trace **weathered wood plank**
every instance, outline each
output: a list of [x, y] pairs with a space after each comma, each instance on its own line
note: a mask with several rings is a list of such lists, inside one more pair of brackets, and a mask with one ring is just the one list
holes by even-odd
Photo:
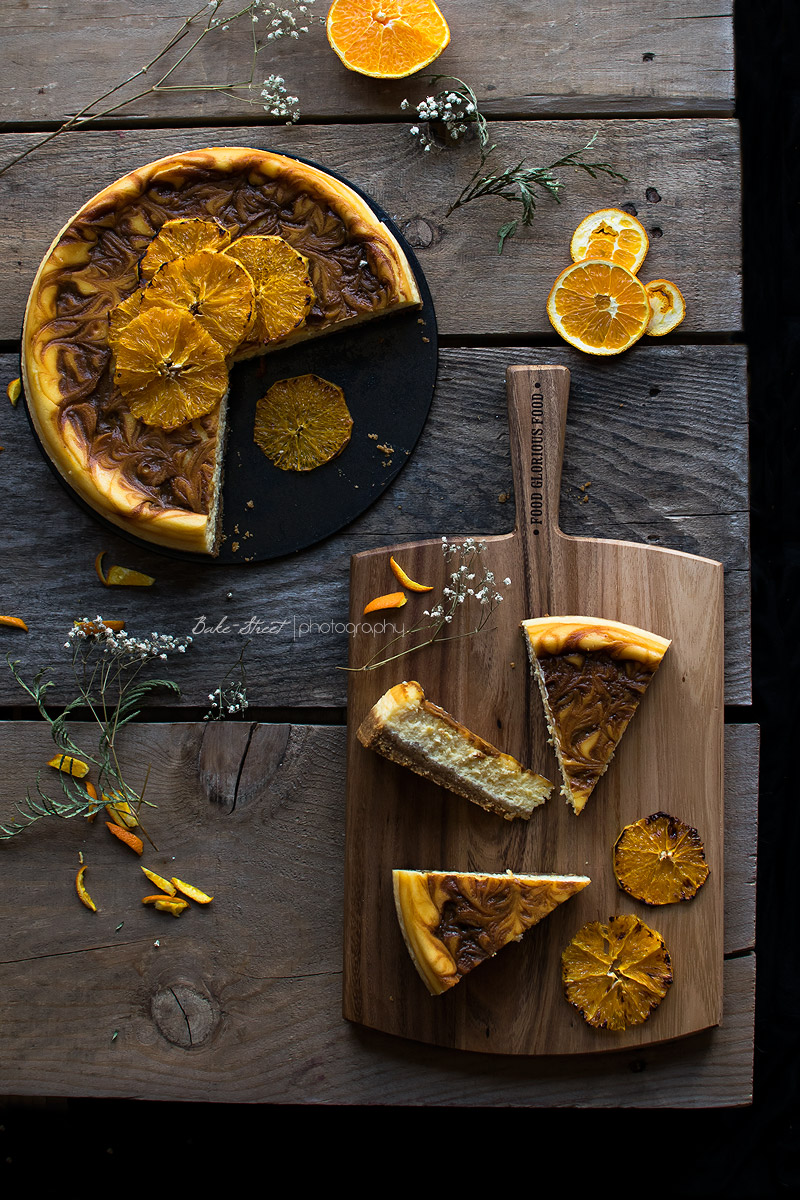
[[[310, 157], [366, 190], [394, 217], [418, 255], [433, 293], [440, 333], [458, 338], [555, 336], [546, 314], [546, 299], [555, 277], [569, 261], [570, 234], [587, 213], [606, 206], [632, 205], [650, 234], [651, 247], [640, 273], [642, 279], [672, 278], [686, 296], [687, 316], [674, 339], [689, 334], [729, 334], [741, 329], [740, 198], [738, 127], [736, 121], [699, 119], [662, 121], [632, 120], [497, 122], [491, 129], [498, 164], [505, 168], [523, 157], [544, 165], [585, 144], [597, 131], [596, 159], [612, 162], [629, 182], [590, 177], [579, 171], [559, 172], [565, 184], [560, 205], [543, 199], [531, 229], [522, 229], [498, 256], [496, 230], [517, 212], [506, 202], [493, 198], [475, 201], [447, 217], [447, 210], [479, 164], [476, 143], [423, 154], [404, 126], [349, 125], [116, 131], [68, 136], [41, 150], [4, 177], [5, 199], [0, 234], [0, 254], [7, 265], [0, 302], [0, 339], [18, 338], [25, 304], [37, 266], [57, 231], [93, 193], [139, 164], [191, 148], [223, 144], [266, 147]], [[0, 141], [0, 162], [31, 143], [29, 136], [5, 134]]]
[[[247, 657], [252, 705], [345, 705], [346, 682], [349, 556], [363, 549], [457, 531], [487, 534], [507, 532], [514, 527], [504, 372], [509, 364], [561, 362], [571, 367], [572, 379], [561, 502], [561, 524], [566, 533], [645, 541], [722, 560], [726, 567], [726, 700], [732, 704], [750, 702], [750, 665], [746, 391], [744, 349], [736, 346], [635, 346], [613, 368], [567, 349], [443, 349], [432, 412], [414, 456], [382, 498], [345, 531], [321, 545], [275, 563], [197, 567], [131, 545], [94, 522], [65, 495], [35, 446], [23, 409], [0, 403], [0, 445], [4, 445], [0, 490], [5, 511], [3, 608], [28, 620], [30, 634], [0, 629], [0, 648], [35, 667], [64, 661], [63, 643], [67, 623], [81, 615], [124, 617], [131, 631], [192, 632], [202, 616], [213, 633], [201, 637], [175, 669], [185, 704], [204, 704], [209, 691], [236, 660], [252, 618], [262, 622], [261, 633], [251, 626]], [[103, 547], [114, 561], [137, 567], [158, 577], [154, 589], [107, 592], [98, 581], [91, 564]], [[5, 670], [0, 671], [0, 703], [15, 704], [24, 699]], [[19, 370], [15, 357], [0, 355], [0, 388]]]
[[[175, 919], [140, 905], [144, 885], [138, 862], [97, 824], [44, 822], [4, 845], [0, 897], [0, 971], [5, 1008], [0, 1033], [0, 1090], [3, 1094], [272, 1103], [671, 1107], [705, 1107], [746, 1104], [751, 1099], [755, 957], [751, 953], [725, 961], [725, 1021], [718, 1030], [663, 1046], [569, 1061], [475, 1056], [420, 1046], [349, 1025], [341, 1019], [341, 870], [344, 836], [344, 728], [181, 724], [128, 727], [122, 760], [138, 773], [151, 761], [149, 795], [158, 805], [146, 822], [159, 850], [146, 849], [144, 864], [163, 874], [183, 874], [215, 893], [214, 903]], [[755, 729], [737, 725], [726, 730], [726, 943], [730, 954], [752, 947]], [[0, 725], [4, 778], [2, 820], [53, 744], [41, 722]], [[80, 849], [88, 865], [86, 881], [100, 909], [95, 915], [83, 909], [71, 889]], [[748, 937], [743, 946], [729, 939], [733, 930]]]
[[[490, 7], [463, 0], [449, 0], [444, 10], [451, 29], [451, 43], [432, 69], [470, 81], [488, 112], [525, 115], [643, 113], [733, 112], [733, 16], [723, 5], [711, 15], [703, 0], [547, 0], [534, 6], [511, 0], [496, 0]], [[97, 0], [29, 5], [22, 0], [6, 0], [0, 16], [0, 33], [4, 46], [4, 72], [0, 96], [6, 122], [57, 121], [83, 107], [150, 61], [196, 7], [183, 0], [166, 0], [155, 9], [147, 0], [129, 0], [122, 13]], [[346, 71], [330, 48], [318, 22], [296, 44], [285, 38], [261, 56], [259, 80], [275, 71], [285, 76], [289, 91], [300, 97], [301, 113], [311, 119], [397, 115], [400, 99], [424, 95], [425, 78], [380, 83]], [[245, 23], [207, 38], [170, 82], [216, 84], [241, 80], [249, 75], [250, 33]], [[172, 122], [181, 119], [228, 119], [242, 115], [243, 103], [218, 91], [170, 92], [137, 100], [120, 111], [123, 118]], [[114, 99], [132, 99], [143, 90], [139, 80]], [[316, 18], [326, 15], [328, 5], [318, 0]], [[240, 7], [227, 0], [219, 15]]]

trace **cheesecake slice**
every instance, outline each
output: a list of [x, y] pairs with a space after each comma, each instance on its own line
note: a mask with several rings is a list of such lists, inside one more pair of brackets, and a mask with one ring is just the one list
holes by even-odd
[[529, 819], [534, 809], [546, 801], [554, 785], [543, 777], [525, 768], [516, 760], [466, 728], [444, 710], [427, 700], [419, 682], [398, 683], [381, 697], [362, 722], [356, 734], [363, 745], [441, 786], [509, 820], [516, 818]]
[[562, 793], [577, 815], [582, 811], [595, 786], [608, 767], [623, 734], [670, 645], [669, 640], [639, 628], [614, 621], [584, 616], [551, 616], [522, 621], [532, 672], [539, 686], [547, 723], [563, 781]]
[[512, 941], [521, 939], [525, 932], [590, 883], [588, 876], [544, 874], [503, 874], [410, 870], [393, 870], [393, 883], [397, 914], [406, 945], [417, 970], [432, 995], [441, 994], [456, 985], [461, 978]]

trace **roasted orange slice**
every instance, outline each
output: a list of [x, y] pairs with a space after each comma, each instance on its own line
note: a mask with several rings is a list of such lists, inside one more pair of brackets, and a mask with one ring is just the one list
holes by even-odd
[[384, 79], [405, 77], [430, 64], [449, 45], [450, 33], [446, 20], [433, 0], [334, 0], [328, 14], [326, 29], [330, 45], [346, 67], [361, 74]]
[[155, 308], [186, 312], [195, 318], [202, 327], [221, 347], [225, 355], [233, 354], [251, 327], [255, 300], [253, 281], [247, 271], [240, 263], [224, 254], [218, 254], [211, 251], [199, 251], [166, 263], [155, 274], [143, 293], [140, 312], [143, 316]]
[[648, 336], [662, 336], [674, 330], [685, 317], [685, 301], [680, 291], [673, 282], [663, 279], [658, 279], [644, 285], [651, 305], [651, 318], [645, 331]]
[[648, 296], [643, 284], [623, 266], [605, 260], [586, 260], [567, 267], [557, 278], [547, 301], [547, 315], [556, 331], [573, 346], [590, 354], [605, 356], [618, 354], [632, 346], [645, 332], [652, 315]]
[[224, 253], [242, 264], [252, 278], [255, 290], [256, 312], [254, 324], [247, 339], [265, 342], [284, 337], [303, 324], [314, 303], [315, 296], [308, 270], [308, 261], [284, 239], [276, 236], [246, 236], [236, 240]]
[[620, 209], [611, 208], [597, 211], [586, 217], [578, 226], [572, 236], [570, 250], [573, 261], [580, 261], [588, 259], [600, 259], [618, 263], [636, 275], [643, 262], [649, 247], [649, 240], [646, 231], [636, 217]]
[[127, 399], [133, 415], [147, 424], [173, 429], [211, 411], [225, 395], [228, 387], [228, 374], [224, 352], [219, 345], [188, 312], [164, 309], [151, 309], [131, 320], [121, 333], [117, 344], [115, 382]]
[[231, 239], [231, 232], [214, 219], [192, 218], [180, 218], [166, 221], [151, 243], [140, 263], [140, 275], [143, 280], [149, 281], [164, 263], [201, 250], [220, 251], [228, 245]]
[[110, 310], [108, 319], [109, 323], [108, 336], [108, 342], [111, 349], [115, 354], [121, 332], [125, 329], [131, 320], [139, 314], [143, 295], [143, 290], [137, 290]]
[[692, 899], [709, 876], [703, 843], [696, 829], [665, 813], [658, 812], [625, 827], [616, 842], [613, 854], [613, 867], [618, 886], [635, 898], [650, 905], [664, 905]]
[[673, 981], [670, 956], [661, 936], [632, 914], [611, 917], [607, 923], [596, 921], [583, 926], [562, 953], [562, 978], [567, 999], [578, 1009], [585, 1020], [594, 1027], [617, 1031], [644, 1022], [663, 999]]
[[253, 440], [270, 460], [282, 470], [307, 471], [326, 463], [338, 455], [350, 441], [353, 422], [340, 387], [313, 374], [277, 381], [257, 403]]

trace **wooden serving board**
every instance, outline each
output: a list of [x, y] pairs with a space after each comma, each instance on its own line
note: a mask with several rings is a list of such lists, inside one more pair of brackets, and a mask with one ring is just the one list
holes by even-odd
[[[566, 367], [509, 367], [507, 374], [511, 451], [517, 513], [514, 533], [487, 538], [484, 558], [506, 596], [489, 623], [478, 635], [437, 643], [373, 670], [358, 670], [392, 638], [391, 626], [412, 628], [441, 593], [450, 573], [439, 541], [424, 541], [360, 553], [351, 560], [351, 650], [349, 683], [343, 1011], [346, 1018], [383, 1031], [443, 1046], [497, 1053], [529, 1055], [587, 1053], [661, 1042], [713, 1026], [721, 1019], [723, 946], [723, 569], [720, 563], [655, 546], [565, 535], [558, 527], [558, 505], [569, 380]], [[673, 640], [610, 765], [579, 817], [566, 804], [519, 626], [521, 619], [548, 614], [576, 614], [621, 620]], [[429, 995], [405, 948], [394, 907], [391, 871], [400, 868], [589, 874], [592, 884], [439, 998]], [[525, 821], [507, 822], [391, 763], [359, 743], [355, 733], [368, 710], [388, 688], [406, 678], [419, 680], [429, 698], [477, 733], [557, 784], [549, 801]], [[585, 922], [633, 911], [662, 934], [672, 957], [675, 984], [647, 1022], [618, 1034], [590, 1028], [564, 998], [560, 978], [560, 951]], [[613, 845], [624, 824], [663, 810], [697, 827], [704, 841], [711, 876], [693, 901], [653, 908], [628, 898], [615, 884], [611, 859]], [[392, 552], [412, 578], [435, 585], [434, 592], [412, 595], [404, 608], [363, 617], [366, 602], [399, 586], [388, 564]], [[467, 604], [449, 630], [454, 634], [470, 629]], [[478, 534], [446, 533], [450, 542]]]

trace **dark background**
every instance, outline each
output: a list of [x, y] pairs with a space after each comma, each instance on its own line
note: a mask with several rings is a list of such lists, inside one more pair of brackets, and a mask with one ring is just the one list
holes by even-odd
[[[800, 738], [795, 715], [800, 698], [798, 539], [798, 351], [800, 347], [800, 169], [800, 0], [739, 0], [733, 5], [737, 48], [737, 115], [741, 123], [743, 168], [745, 339], [749, 347], [753, 574], [754, 707], [729, 710], [726, 720], [759, 723], [762, 732], [757, 899], [757, 988], [754, 1104], [744, 1109], [694, 1111], [334, 1108], [153, 1104], [117, 1101], [0, 1101], [0, 1177], [32, 1179], [57, 1171], [64, 1195], [91, 1188], [99, 1172], [147, 1197], [163, 1196], [169, 1173], [171, 1195], [187, 1191], [203, 1170], [203, 1191], [257, 1186], [258, 1191], [391, 1190], [404, 1186], [433, 1191], [537, 1192], [555, 1186], [565, 1195], [678, 1196], [769, 1196], [800, 1191], [798, 1080], [800, 876], [800, 804], [793, 761]], [[724, 12], [726, 0], [713, 0], [708, 12]]]

